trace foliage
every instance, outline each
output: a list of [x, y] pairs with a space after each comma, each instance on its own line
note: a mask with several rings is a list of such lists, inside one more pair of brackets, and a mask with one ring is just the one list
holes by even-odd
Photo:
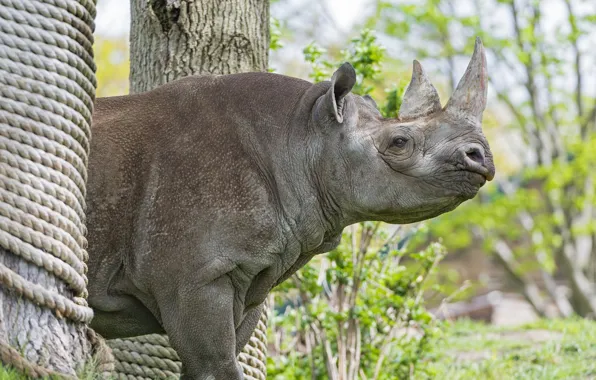
[[129, 54], [127, 42], [123, 39], [113, 39], [97, 37], [95, 41], [94, 47], [95, 60], [97, 68], [96, 76], [98, 85], [97, 84], [96, 96], [101, 97], [123, 95], [128, 93], [129, 79]]
[[281, 24], [279, 20], [271, 17], [270, 24], [270, 44], [269, 46], [270, 50], [274, 51], [278, 50], [284, 46], [281, 40], [282, 32], [282, 28]]
[[425, 283], [445, 254], [444, 247], [435, 242], [419, 252], [409, 251], [407, 242], [417, 229], [413, 227], [390, 227], [381, 223], [366, 222], [348, 227], [338, 248], [308, 264], [294, 276], [276, 290], [276, 304], [286, 309], [271, 320], [271, 335], [275, 340], [275, 350], [270, 352], [268, 372], [271, 379], [302, 379], [307, 378], [354, 379], [358, 378], [381, 379], [406, 378], [419, 369], [417, 363], [425, 358], [431, 342], [439, 335], [438, 325], [422, 305]]
[[0, 380], [25, 380], [28, 378], [17, 371], [11, 368], [5, 368], [0, 362]]
[[310, 76], [315, 82], [318, 82], [330, 79], [333, 73], [343, 62], [347, 61], [351, 63], [357, 74], [357, 83], [353, 89], [354, 93], [361, 95], [369, 94], [373, 89], [370, 82], [377, 78], [380, 73], [380, 66], [385, 54], [385, 49], [376, 41], [376, 37], [373, 31], [366, 29], [361, 32], [359, 36], [352, 39], [348, 48], [341, 51], [339, 59], [333, 60], [326, 56], [327, 51], [316, 44], [312, 43], [306, 46], [303, 51], [305, 59], [311, 66], [313, 70]]
[[[586, 316], [596, 315], [596, 184], [594, 177], [596, 171], [596, 99], [586, 84], [589, 73], [589, 63], [596, 55], [586, 44], [596, 36], [596, 8], [578, 0], [556, 0], [545, 2], [526, 0], [480, 1], [455, 2], [448, 0], [426, 0], [414, 3], [410, 2], [377, 0], [377, 12], [368, 22], [368, 26], [382, 29], [387, 36], [418, 56], [432, 60], [445, 75], [453, 89], [460, 61], [470, 53], [472, 37], [480, 35], [488, 49], [491, 92], [497, 97], [489, 103], [495, 109], [499, 106], [499, 117], [484, 124], [507, 125], [508, 129], [500, 128], [499, 133], [505, 142], [521, 135], [523, 142], [518, 144], [492, 144], [493, 151], [498, 154], [496, 184], [483, 190], [483, 194], [429, 225], [434, 236], [442, 236], [449, 251], [482, 244], [518, 283], [522, 292], [540, 314], [546, 315], [548, 302], [557, 305], [560, 315], [568, 316], [573, 312]], [[569, 288], [567, 297], [556, 278], [562, 278]], [[552, 9], [560, 11], [566, 17], [553, 17]], [[500, 172], [506, 166], [518, 168], [512, 172]]]
[[[305, 61], [310, 64], [312, 71], [309, 76], [316, 82], [329, 80], [336, 69], [344, 62], [351, 62], [357, 74], [357, 82], [351, 92], [361, 95], [365, 95], [378, 92], [381, 81], [380, 77], [382, 64], [386, 59], [385, 48], [379, 44], [375, 33], [369, 29], [363, 29], [357, 37], [351, 39], [348, 48], [340, 51], [338, 58], [329, 57], [328, 51], [313, 42], [307, 45], [303, 50]], [[406, 83], [402, 80], [397, 83], [392, 83], [384, 90], [385, 96], [384, 103], [378, 108], [384, 117], [397, 117]]]

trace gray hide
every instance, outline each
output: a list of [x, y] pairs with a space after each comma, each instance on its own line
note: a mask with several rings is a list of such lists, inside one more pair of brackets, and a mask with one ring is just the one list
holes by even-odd
[[479, 125], [486, 102], [486, 66], [483, 47], [478, 40], [470, 66], [448, 105], [442, 110], [435, 90], [417, 62], [399, 119], [383, 119], [371, 99], [349, 93], [356, 80], [352, 66], [344, 63], [329, 82], [314, 84], [298, 79], [269, 73], [252, 73], [184, 78], [142, 94], [96, 100], [88, 182], [89, 300], [97, 315], [91, 326], [108, 338], [167, 332], [183, 363], [185, 379], [242, 379], [236, 356], [255, 328], [263, 301], [271, 288], [288, 277], [315, 255], [331, 250], [338, 244], [343, 227], [359, 221], [374, 220], [407, 224], [437, 216], [474, 197], [481, 186], [495, 175], [492, 155]]

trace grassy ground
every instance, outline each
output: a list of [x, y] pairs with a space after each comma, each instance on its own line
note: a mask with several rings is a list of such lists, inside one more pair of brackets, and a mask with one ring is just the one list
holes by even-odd
[[[596, 322], [577, 319], [568, 320], [543, 320], [530, 325], [515, 328], [488, 326], [483, 324], [466, 321], [457, 322], [448, 327], [443, 338], [435, 346], [431, 360], [424, 363], [428, 378], [454, 380], [463, 379], [486, 380], [559, 379], [596, 380]], [[0, 365], [0, 380], [22, 380], [27, 379], [12, 371], [3, 369]], [[94, 376], [85, 377], [90, 380]]]
[[[0, 362], [0, 380], [28, 380], [31, 378], [26, 376], [11, 368], [5, 368]], [[98, 380], [102, 379], [99, 374], [94, 372], [94, 367], [90, 365], [87, 369], [87, 367], [77, 376], [81, 380]], [[53, 377], [48, 380], [60, 380], [61, 376], [59, 377]]]
[[27, 377], [23, 376], [12, 370], [8, 369], [5, 368], [0, 365], [0, 380], [25, 380], [26, 378]]
[[596, 379], [596, 322], [577, 319], [569, 320], [544, 320], [528, 325], [514, 328], [489, 326], [482, 324], [465, 321], [455, 323], [448, 328], [444, 337], [436, 346], [433, 356], [434, 360], [426, 364], [431, 378], [456, 380], [461, 379], [492, 379], [499, 380], [516, 379], [579, 379]]

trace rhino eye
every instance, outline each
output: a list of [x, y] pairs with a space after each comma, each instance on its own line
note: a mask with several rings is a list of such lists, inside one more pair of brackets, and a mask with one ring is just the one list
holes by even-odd
[[399, 148], [404, 148], [408, 141], [406, 138], [400, 137], [395, 137], [392, 142], [392, 146], [398, 147]]

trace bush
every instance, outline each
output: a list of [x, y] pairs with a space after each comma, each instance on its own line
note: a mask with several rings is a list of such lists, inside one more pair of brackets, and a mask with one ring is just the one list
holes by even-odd
[[278, 289], [274, 295], [278, 313], [270, 321], [270, 335], [275, 349], [270, 352], [268, 372], [271, 379], [338, 379], [384, 379], [407, 378], [420, 369], [416, 364], [425, 359], [429, 344], [439, 331], [437, 324], [422, 305], [425, 282], [445, 253], [443, 246], [435, 242], [419, 252], [410, 253], [407, 243], [418, 229], [414, 227], [391, 226], [381, 223], [368, 222], [348, 227], [337, 249], [311, 262]]

